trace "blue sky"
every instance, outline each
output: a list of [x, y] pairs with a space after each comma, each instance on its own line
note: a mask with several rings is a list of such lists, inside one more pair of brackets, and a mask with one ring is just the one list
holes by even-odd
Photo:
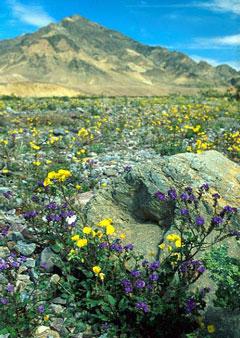
[[78, 14], [112, 29], [119, 31], [145, 44], [164, 46], [172, 50], [182, 51], [197, 60], [205, 60], [214, 65], [227, 63], [240, 70], [240, 0], [190, 0], [186, 1], [178, 0], [78, 0], [0, 0], [0, 39], [11, 38], [21, 34], [35, 31], [51, 22], [57, 22], [67, 16]]

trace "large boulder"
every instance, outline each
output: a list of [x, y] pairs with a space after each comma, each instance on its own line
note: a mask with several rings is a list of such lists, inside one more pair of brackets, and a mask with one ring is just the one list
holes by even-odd
[[[223, 198], [219, 201], [223, 206], [227, 204], [240, 208], [240, 167], [220, 153], [212, 150], [199, 154], [187, 153], [164, 157], [160, 157], [149, 163], [139, 163], [131, 170], [120, 177], [116, 178], [108, 188], [104, 190], [100, 190], [86, 205], [84, 210], [86, 221], [89, 225], [95, 224], [104, 218], [112, 218], [117, 229], [126, 233], [128, 242], [134, 243], [137, 250], [145, 255], [153, 255], [157, 253], [158, 246], [160, 238], [163, 232], [174, 220], [175, 214], [174, 212], [175, 206], [173, 202], [158, 202], [154, 196], [155, 192], [159, 190], [165, 194], [169, 188], [173, 187], [179, 190], [187, 186], [191, 186], [197, 188], [204, 183], [209, 183], [210, 189], [206, 197], [206, 203], [202, 204], [202, 212], [207, 214], [207, 210], [211, 202], [211, 194], [218, 192]], [[240, 223], [239, 216], [237, 216], [235, 221]], [[234, 250], [234, 246], [229, 246]]]

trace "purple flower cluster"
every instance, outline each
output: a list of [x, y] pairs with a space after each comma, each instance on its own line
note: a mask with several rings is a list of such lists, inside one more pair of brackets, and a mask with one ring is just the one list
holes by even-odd
[[10, 225], [5, 226], [1, 231], [0, 234], [0, 239], [2, 237], [6, 237], [8, 234], [10, 227]]
[[110, 250], [115, 251], [120, 253], [123, 252], [123, 248], [122, 245], [117, 242], [110, 245]]
[[232, 207], [228, 205], [227, 204], [219, 214], [219, 216], [223, 217], [226, 216], [231, 216], [233, 214], [237, 213], [237, 208]]
[[193, 297], [189, 298], [186, 302], [185, 307], [187, 313], [191, 313], [192, 311], [196, 309], [197, 305], [197, 304]]
[[157, 281], [159, 279], [159, 275], [155, 272], [149, 275], [149, 280], [153, 282]]
[[223, 223], [223, 218], [220, 216], [214, 216], [211, 221], [212, 224], [215, 225], [221, 225], [219, 224]]
[[139, 279], [135, 281], [135, 284], [134, 284], [137, 289], [143, 289], [146, 285], [145, 281], [140, 279]]
[[[50, 210], [54, 210], [58, 212], [54, 213], [51, 213], [46, 216], [47, 221], [50, 222], [60, 222], [58, 223], [65, 221], [65, 220], [67, 217], [71, 217], [75, 215], [75, 213], [71, 210], [60, 210], [53, 201], [52, 203], [48, 204], [46, 208]], [[75, 225], [72, 222], [71, 226]]]
[[209, 184], [208, 183], [204, 183], [200, 188], [201, 191], [208, 191], [209, 189]]
[[1, 258], [0, 259], [0, 271], [8, 270], [9, 269], [14, 268], [18, 268], [25, 262], [27, 258], [24, 256], [17, 257], [16, 254], [12, 253], [5, 259]]
[[32, 210], [32, 211], [25, 212], [23, 215], [23, 217], [27, 220], [33, 219], [37, 217], [38, 213], [36, 210]]
[[125, 293], [132, 293], [133, 291], [133, 286], [130, 280], [126, 279], [123, 279], [121, 283], [124, 289]]
[[192, 271], [202, 273], [206, 270], [203, 264], [200, 260], [189, 260], [184, 262], [180, 265], [179, 270], [182, 273], [186, 273], [190, 271]]
[[[160, 191], [158, 191], [155, 193], [155, 197], [160, 201], [171, 200], [169, 201], [174, 201], [178, 199], [183, 202], [188, 203], [186, 202], [190, 203], [194, 202], [196, 206], [198, 202], [198, 201], [196, 196], [193, 193], [193, 189], [190, 187], [186, 187], [184, 191], [178, 196], [176, 189], [172, 188], [171, 188], [167, 191], [167, 195]], [[208, 191], [209, 189], [209, 185], [206, 183], [199, 188], [199, 196], [201, 196], [202, 195], [204, 191]]]
[[4, 305], [6, 305], [10, 302], [9, 301], [6, 297], [1, 297], [0, 299], [0, 303]]
[[199, 215], [198, 215], [195, 220], [195, 224], [198, 226], [200, 226], [204, 225], [205, 221], [203, 217]]
[[166, 198], [165, 194], [159, 191], [158, 190], [155, 194], [155, 196], [159, 201], [163, 201], [167, 199]]
[[14, 291], [14, 285], [10, 283], [8, 283], [6, 287], [6, 291], [10, 293], [13, 293]]
[[131, 276], [136, 277], [134, 278], [140, 277], [141, 273], [139, 270], [133, 270], [130, 272]]
[[230, 231], [230, 236], [236, 237], [236, 239], [240, 239], [240, 231], [234, 230], [235, 231]]
[[101, 242], [99, 245], [100, 250], [101, 249], [104, 249], [109, 247], [109, 244], [106, 242]]
[[153, 271], [158, 269], [160, 266], [160, 262], [159, 261], [155, 261], [151, 263], [150, 262], [149, 269]]
[[149, 312], [149, 310], [150, 310], [148, 305], [144, 302], [140, 301], [141, 302], [137, 302], [136, 305], [136, 309], [143, 311], [145, 313]]
[[124, 249], [127, 251], [132, 251], [134, 247], [132, 243], [130, 243], [126, 245], [125, 244]]
[[178, 198], [176, 190], [173, 188], [172, 188], [168, 190], [168, 195], [169, 199], [175, 201], [173, 200], [177, 200], [177, 196]]

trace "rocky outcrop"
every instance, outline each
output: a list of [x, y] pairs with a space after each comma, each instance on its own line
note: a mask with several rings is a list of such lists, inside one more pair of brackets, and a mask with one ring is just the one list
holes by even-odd
[[[84, 209], [87, 224], [95, 224], [103, 218], [112, 218], [118, 230], [126, 232], [128, 241], [134, 243], [137, 250], [146, 255], [152, 254], [156, 254], [160, 237], [167, 226], [174, 222], [175, 216], [175, 207], [174, 203], [165, 201], [160, 203], [154, 196], [154, 193], [159, 190], [165, 194], [169, 188], [173, 187], [179, 190], [187, 186], [191, 186], [197, 188], [204, 183], [209, 183], [210, 189], [206, 196], [206, 201], [201, 207], [203, 213], [207, 215], [207, 210], [211, 202], [211, 194], [218, 192], [222, 197], [219, 203], [223, 206], [228, 204], [240, 208], [240, 167], [220, 153], [216, 151], [208, 151], [201, 154], [184, 153], [166, 157], [160, 157], [149, 162], [140, 163], [120, 177], [115, 179], [107, 189], [99, 191], [87, 204]], [[239, 216], [236, 216], [235, 222], [240, 223]], [[235, 250], [233, 245], [230, 250]]]

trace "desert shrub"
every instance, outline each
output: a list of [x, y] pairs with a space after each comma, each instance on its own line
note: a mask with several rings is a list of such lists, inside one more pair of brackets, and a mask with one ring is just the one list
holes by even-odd
[[232, 310], [240, 310], [240, 278], [239, 280], [240, 272], [240, 261], [238, 258], [230, 257], [228, 254], [228, 250], [226, 245], [222, 245], [221, 247], [212, 249], [205, 258], [206, 266], [208, 269], [214, 282], [216, 283], [217, 289], [215, 293], [216, 297], [214, 303], [217, 307], [228, 308]]

